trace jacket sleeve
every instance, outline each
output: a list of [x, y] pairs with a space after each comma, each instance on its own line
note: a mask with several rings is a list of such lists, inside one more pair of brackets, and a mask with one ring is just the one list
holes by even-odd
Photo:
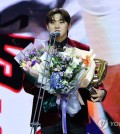
[[100, 83], [102, 84], [98, 87], [98, 90], [104, 90], [104, 94], [102, 100], [100, 101], [104, 101], [106, 97], [107, 93], [107, 91], [104, 86], [104, 83]]
[[[81, 88], [78, 90], [82, 97], [83, 101], [85, 101], [85, 99], [91, 101], [91, 92], [86, 88]], [[105, 101], [103, 100], [105, 99], [107, 94], [107, 90], [105, 88], [103, 82], [98, 88], [97, 86], [97, 90], [104, 90], [104, 93], [103, 97], [101, 101]]]
[[26, 92], [33, 95], [38, 95], [39, 91], [39, 88], [38, 88], [33, 84], [30, 82], [26, 76], [24, 76], [23, 83], [23, 87], [25, 91]]

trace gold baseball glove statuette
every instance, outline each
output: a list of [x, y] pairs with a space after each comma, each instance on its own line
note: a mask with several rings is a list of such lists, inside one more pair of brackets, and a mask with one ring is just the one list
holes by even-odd
[[102, 83], [106, 76], [107, 72], [107, 68], [108, 62], [102, 59], [96, 59], [98, 58], [94, 59], [96, 65], [95, 70], [95, 71], [94, 75], [90, 84], [95, 87], [97, 87]]

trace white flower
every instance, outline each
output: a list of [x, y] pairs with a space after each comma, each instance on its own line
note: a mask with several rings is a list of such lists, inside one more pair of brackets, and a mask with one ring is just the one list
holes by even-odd
[[65, 72], [66, 76], [68, 74], [72, 74], [73, 73], [73, 69], [69, 67], [68, 67]]
[[77, 58], [74, 58], [72, 64], [71, 62], [72, 67], [76, 68], [77, 64], [78, 66], [81, 61], [82, 63], [82, 60]]

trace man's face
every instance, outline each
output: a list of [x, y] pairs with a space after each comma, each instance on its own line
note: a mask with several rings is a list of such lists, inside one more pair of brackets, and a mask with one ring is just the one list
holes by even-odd
[[70, 27], [70, 23], [69, 25], [66, 21], [63, 20], [61, 14], [55, 14], [52, 19], [52, 21], [48, 23], [47, 28], [49, 32], [54, 32], [59, 31], [60, 32], [60, 36], [59, 37], [58, 36], [56, 40], [60, 42], [64, 40], [67, 36], [67, 31], [68, 31]]

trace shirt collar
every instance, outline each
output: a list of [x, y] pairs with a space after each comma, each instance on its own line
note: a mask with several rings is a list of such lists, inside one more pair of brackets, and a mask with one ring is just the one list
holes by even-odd
[[[66, 38], [61, 42], [59, 42], [55, 41], [55, 49], [56, 47], [58, 51], [61, 51], [65, 45], [66, 45], [68, 41], [68, 37]], [[53, 40], [51, 40], [51, 44], [53, 44]], [[48, 42], [49, 44], [49, 41]]]
[[61, 42], [59, 42], [55, 41], [55, 45], [57, 48], [58, 50], [59, 48], [62, 49], [60, 48], [64, 49], [63, 48], [67, 43], [68, 38], [65, 39]]

